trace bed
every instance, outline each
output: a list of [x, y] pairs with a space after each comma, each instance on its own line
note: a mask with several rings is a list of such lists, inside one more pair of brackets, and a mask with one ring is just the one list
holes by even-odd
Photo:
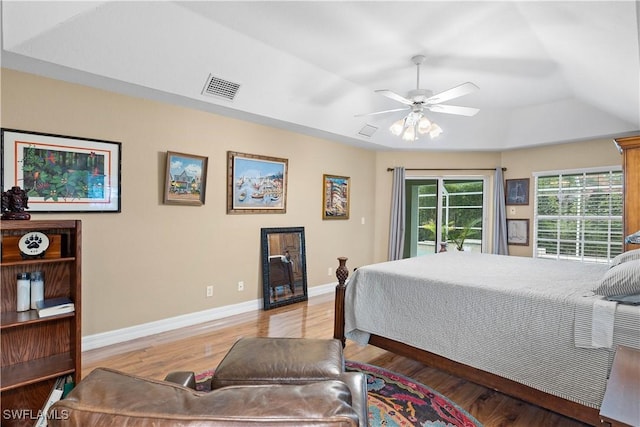
[[451, 251], [443, 253], [359, 267], [347, 282], [341, 281], [336, 289], [335, 337], [342, 340], [349, 339], [363, 345], [371, 344], [411, 358], [537, 405], [593, 425], [599, 425], [598, 409], [603, 397], [609, 371], [618, 344], [640, 349], [640, 306], [625, 305], [606, 300], [602, 293], [621, 293], [618, 274], [619, 267], [632, 268], [631, 277], [624, 277], [623, 292], [640, 286], [640, 259], [631, 258], [613, 268], [608, 265]]

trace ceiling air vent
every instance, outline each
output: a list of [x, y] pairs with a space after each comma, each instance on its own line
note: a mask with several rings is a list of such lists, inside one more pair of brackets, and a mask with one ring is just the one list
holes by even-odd
[[235, 83], [216, 77], [210, 74], [208, 78], [202, 93], [202, 94], [225, 98], [229, 100], [233, 100], [240, 86], [239, 84]]
[[370, 137], [376, 132], [378, 128], [374, 126], [367, 124], [357, 133], [360, 135], [367, 136], [365, 137]]

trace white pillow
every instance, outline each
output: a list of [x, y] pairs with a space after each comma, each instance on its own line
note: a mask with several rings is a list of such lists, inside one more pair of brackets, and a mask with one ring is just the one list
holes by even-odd
[[620, 254], [615, 257], [614, 258], [611, 263], [611, 267], [614, 267], [622, 263], [633, 260], [637, 260], [640, 259], [640, 249], [635, 249], [633, 250], [627, 251]]
[[604, 296], [623, 295], [627, 295], [640, 293], [640, 259], [625, 262], [607, 270], [598, 287], [593, 290], [595, 294]]

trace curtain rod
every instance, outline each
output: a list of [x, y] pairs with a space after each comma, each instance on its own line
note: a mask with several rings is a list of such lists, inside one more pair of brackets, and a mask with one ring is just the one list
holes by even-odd
[[[495, 171], [495, 168], [406, 168], [405, 171], [465, 171], [476, 170], [491, 171]], [[503, 172], [507, 170], [506, 166], [501, 168]], [[395, 168], [387, 168], [387, 171], [393, 171]]]

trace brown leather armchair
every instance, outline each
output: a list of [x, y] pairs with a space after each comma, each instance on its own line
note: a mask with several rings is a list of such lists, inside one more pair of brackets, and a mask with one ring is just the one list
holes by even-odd
[[[343, 377], [304, 384], [274, 384], [227, 386], [208, 392], [199, 392], [179, 384], [139, 377], [110, 369], [98, 368], [85, 377], [66, 398], [55, 403], [50, 410], [55, 415], [48, 421], [51, 427], [96, 425], [104, 426], [244, 426], [269, 422], [269, 426], [365, 426], [368, 420], [360, 418], [366, 415], [366, 386], [362, 376], [345, 373]], [[181, 383], [192, 384], [191, 373], [171, 373], [168, 378]], [[352, 389], [361, 394], [352, 399]]]

